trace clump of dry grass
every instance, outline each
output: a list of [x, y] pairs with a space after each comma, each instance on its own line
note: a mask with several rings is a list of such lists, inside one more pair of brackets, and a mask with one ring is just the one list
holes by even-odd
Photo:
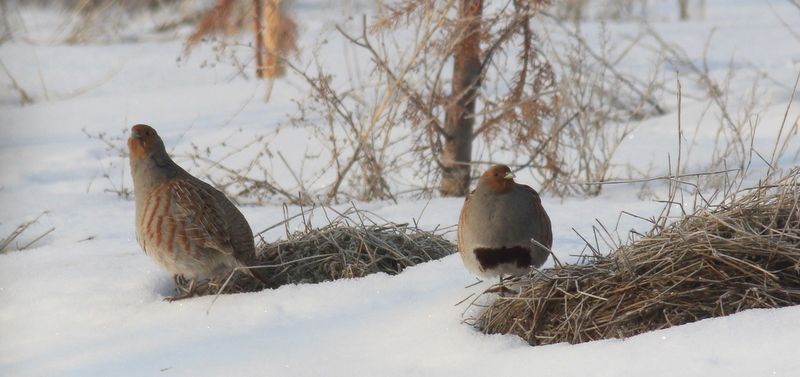
[[800, 304], [800, 168], [795, 168], [783, 177], [765, 180], [757, 187], [730, 194], [718, 205], [707, 205], [665, 227], [658, 226], [642, 238], [586, 265], [565, 265], [516, 281], [521, 288], [518, 295], [498, 298], [485, 309], [475, 323], [483, 332], [517, 334], [533, 345], [563, 342], [578, 343], [594, 340], [629, 336], [712, 317], [722, 316], [753, 308], [774, 308]]
[[370, 218], [375, 216], [353, 207], [339, 214], [324, 226], [316, 229], [306, 220], [303, 231], [287, 232], [287, 239], [272, 243], [261, 243], [258, 247], [260, 255], [258, 268], [267, 270], [270, 277], [269, 285], [265, 286], [248, 275], [236, 272], [226, 284], [227, 275], [201, 283], [195, 288], [198, 295], [215, 294], [224, 286], [223, 293], [249, 292], [296, 283], [314, 283], [336, 279], [360, 277], [380, 272], [394, 275], [411, 266], [442, 258], [455, 252], [456, 246], [441, 236], [446, 230], [440, 229], [432, 231], [421, 230], [416, 225], [400, 224], [383, 221], [379, 223]]

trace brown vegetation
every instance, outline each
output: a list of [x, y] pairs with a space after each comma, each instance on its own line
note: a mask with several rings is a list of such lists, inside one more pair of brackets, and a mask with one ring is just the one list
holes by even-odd
[[255, 60], [256, 77], [263, 78], [274, 78], [282, 76], [284, 72], [283, 57], [297, 49], [296, 42], [297, 37], [296, 33], [297, 27], [295, 23], [284, 7], [285, 1], [281, 0], [254, 0], [249, 2], [250, 6], [244, 6], [242, 2], [230, 0], [218, 0], [215, 6], [205, 12], [198, 22], [193, 33], [187, 38], [186, 51], [190, 49], [206, 36], [214, 34], [229, 34], [240, 31], [244, 19], [248, 15], [253, 18], [254, 32]]
[[773, 308], [800, 304], [800, 168], [795, 168], [783, 177], [763, 180], [757, 187], [730, 192], [719, 205], [706, 205], [670, 225], [666, 225], [666, 216], [654, 222], [654, 229], [639, 240], [624, 246], [607, 256], [594, 255], [594, 262], [583, 265], [564, 265], [515, 281], [520, 290], [518, 295], [498, 298], [485, 309], [475, 323], [483, 332], [516, 334], [534, 345], [564, 342], [577, 343], [594, 340], [629, 336], [712, 317], [727, 315], [753, 308]]
[[[260, 255], [258, 269], [265, 271], [263, 275], [269, 276], [270, 282], [267, 287], [245, 274], [235, 273], [229, 276], [222, 276], [197, 285], [196, 292], [201, 295], [207, 294], [249, 292], [288, 284], [311, 283], [347, 278], [354, 278], [380, 272], [394, 275], [411, 266], [442, 258], [455, 252], [455, 245], [442, 237], [443, 230], [425, 231], [407, 223], [400, 224], [383, 221], [379, 223], [372, 219], [377, 216], [352, 207], [341, 213], [329, 208], [319, 209], [327, 215], [330, 210], [335, 217], [325, 226], [316, 228], [304, 217], [304, 230], [291, 232], [286, 228], [287, 239], [271, 243], [262, 242], [257, 248]], [[288, 224], [290, 218], [268, 229]], [[179, 289], [188, 289], [188, 281]]]

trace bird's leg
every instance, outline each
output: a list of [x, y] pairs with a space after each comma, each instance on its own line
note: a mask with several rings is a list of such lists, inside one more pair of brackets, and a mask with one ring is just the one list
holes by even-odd
[[506, 286], [504, 282], [504, 278], [503, 274], [500, 274], [499, 279], [499, 293], [501, 297], [505, 297], [507, 292], [508, 293], [515, 293], [514, 291], [507, 287]]
[[183, 286], [185, 282], [185, 278], [181, 275], [177, 274], [175, 275], [173, 275], [173, 280], [175, 284], [176, 288], [176, 291], [181, 291]]
[[508, 294], [514, 295], [518, 293], [512, 289], [506, 286], [504, 280], [504, 276], [501, 274], [499, 277], [499, 282], [496, 286], [491, 287], [484, 292], [489, 293], [498, 293], [501, 297], [505, 297], [507, 293]]
[[191, 279], [189, 288], [187, 294], [192, 296], [195, 294], [196, 282], [196, 278], [192, 278], [194, 279]]
[[189, 288], [183, 288], [186, 283], [186, 278], [181, 275], [175, 275], [173, 278], [175, 282], [176, 286], [176, 295], [170, 297], [166, 297], [165, 301], [171, 302], [187, 298], [194, 296], [195, 292], [195, 283], [196, 279], [193, 278], [189, 280]]
[[506, 297], [506, 293], [513, 296], [520, 292], [518, 292], [506, 286], [505, 279], [501, 273], [500, 276], [500, 287], [499, 285], [498, 290], [500, 293], [500, 297]]

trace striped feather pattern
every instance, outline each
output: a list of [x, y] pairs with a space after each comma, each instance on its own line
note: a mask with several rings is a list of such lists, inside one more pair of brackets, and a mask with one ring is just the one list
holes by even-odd
[[[163, 142], [154, 129], [146, 125], [139, 124], [132, 127], [128, 144], [136, 205], [136, 232], [137, 240], [145, 252], [170, 273], [193, 279], [226, 273], [237, 267], [251, 265], [256, 262], [255, 247], [251, 229], [241, 212], [219, 191], [191, 175], [173, 162], [166, 151]], [[251, 271], [252, 275], [262, 281], [267, 281], [260, 271]]]
[[146, 195], [140, 214], [137, 218], [137, 238], [144, 251], [171, 272], [192, 277], [212, 275], [237, 266], [239, 264], [233, 256], [233, 249], [222, 210], [218, 206], [214, 197], [201, 186], [194, 185], [192, 181], [184, 179], [171, 179], [156, 186]]

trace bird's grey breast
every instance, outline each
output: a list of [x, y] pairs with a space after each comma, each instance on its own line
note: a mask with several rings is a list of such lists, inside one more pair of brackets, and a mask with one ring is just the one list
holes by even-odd
[[517, 188], [507, 193], [499, 194], [488, 192], [476, 192], [475, 195], [485, 196], [471, 199], [470, 217], [472, 217], [469, 232], [474, 235], [472, 242], [477, 245], [490, 246], [521, 246], [528, 245], [533, 235], [534, 204], [529, 193]]

